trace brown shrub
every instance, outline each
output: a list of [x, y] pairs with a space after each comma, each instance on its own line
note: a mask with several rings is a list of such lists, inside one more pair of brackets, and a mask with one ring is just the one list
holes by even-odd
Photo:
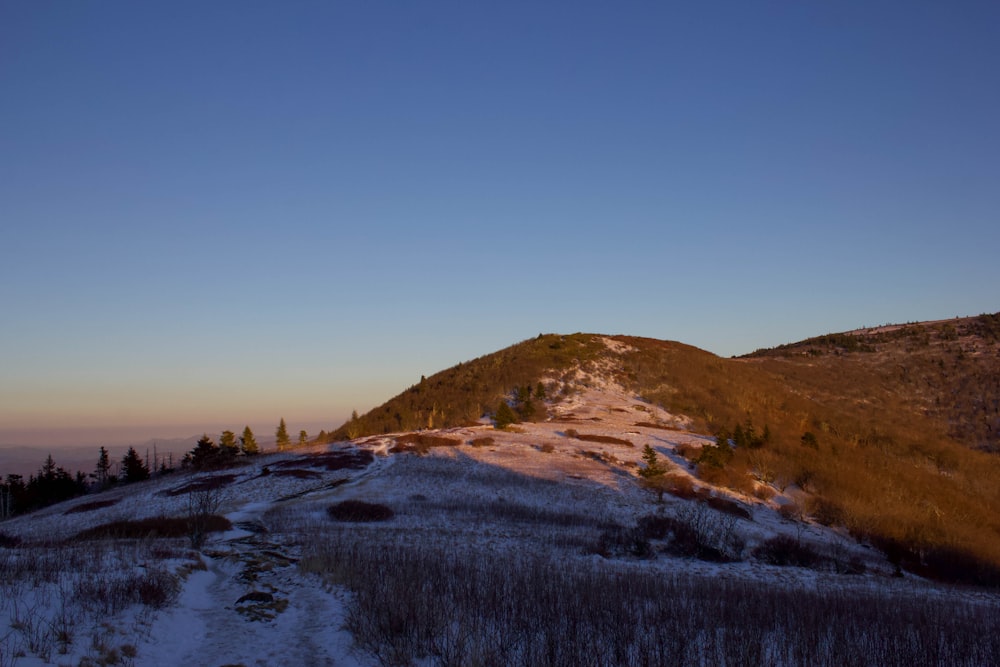
[[783, 519], [791, 521], [800, 521], [802, 518], [802, 510], [796, 503], [788, 503], [787, 504], [783, 504], [778, 507], [778, 513]]
[[[138, 520], [120, 520], [98, 525], [80, 532], [76, 535], [76, 539], [135, 539], [151, 537], [160, 538], [186, 537], [191, 533], [190, 519], [162, 516]], [[232, 529], [232, 524], [226, 517], [218, 515], [205, 516], [204, 532], [222, 532]]]
[[708, 506], [724, 513], [741, 518], [748, 519], [752, 519], [752, 516], [748, 508], [738, 503], [728, 499], [720, 497], [713, 496], [706, 499], [705, 501]]
[[368, 522], [385, 521], [395, 517], [392, 509], [385, 505], [357, 500], [346, 500], [327, 507], [327, 514], [336, 521], [353, 522]]
[[696, 461], [701, 456], [702, 448], [700, 445], [695, 445], [688, 443], [683, 443], [675, 446], [675, 452], [682, 457], [690, 461]]
[[63, 514], [66, 515], [91, 511], [112, 506], [118, 503], [121, 499], [112, 499], [108, 500], [92, 501], [77, 505], [66, 510]]
[[295, 457], [275, 463], [273, 467], [280, 468], [322, 467], [329, 471], [335, 471], [345, 469], [351, 469], [356, 470], [363, 469], [373, 462], [375, 456], [368, 450], [358, 449], [360, 450], [349, 449]]
[[493, 446], [495, 442], [494, 438], [489, 436], [484, 436], [475, 438], [468, 443], [474, 447], [484, 447]]
[[669, 474], [664, 477], [664, 481], [668, 492], [677, 497], [685, 499], [693, 499], [698, 495], [691, 478], [686, 475], [678, 474]]
[[298, 479], [317, 479], [322, 478], [322, 474], [316, 471], [299, 469], [292, 469], [288, 470], [279, 470], [272, 474], [276, 476], [281, 477], [292, 477]]
[[672, 424], [664, 424], [645, 421], [640, 421], [635, 424], [635, 426], [672, 431], [681, 431], [684, 429]]
[[457, 438], [420, 433], [408, 433], [396, 438], [396, 445], [389, 450], [392, 453], [396, 453], [413, 452], [422, 455], [428, 453], [431, 448], [438, 447], [453, 447], [461, 445], [462, 441]]
[[761, 484], [754, 487], [752, 495], [757, 498], [764, 501], [770, 500], [777, 492], [769, 486]]
[[598, 443], [623, 445], [630, 447], [634, 446], [631, 441], [610, 436], [591, 434], [581, 434], [577, 433], [574, 437], [579, 440]]
[[186, 484], [176, 488], [164, 491], [164, 495], [172, 497], [184, 494], [197, 492], [214, 490], [230, 484], [235, 481], [236, 476], [232, 474], [226, 474], [224, 475], [217, 475], [193, 480]]

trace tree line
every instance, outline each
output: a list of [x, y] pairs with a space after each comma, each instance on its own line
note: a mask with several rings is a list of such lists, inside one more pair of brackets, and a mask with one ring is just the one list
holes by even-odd
[[[101, 446], [94, 470], [88, 474], [78, 470], [74, 475], [57, 464], [50, 453], [38, 471], [25, 479], [23, 475], [9, 474], [0, 480], [0, 519], [37, 510], [82, 495], [104, 491], [113, 487], [141, 481], [175, 472], [173, 457], [160, 458], [157, 464], [155, 453], [152, 467], [133, 447], [129, 447], [120, 461], [113, 461], [107, 449]], [[192, 450], [184, 454], [180, 462], [180, 469], [207, 470], [232, 466], [239, 457], [252, 457], [261, 453], [261, 449], [251, 428], [247, 425], [239, 437], [231, 430], [222, 431], [217, 445], [208, 434], [204, 434]], [[276, 444], [279, 452], [291, 448], [292, 442], [283, 417], [276, 431]], [[305, 445], [309, 435], [303, 429], [298, 435], [298, 445]]]

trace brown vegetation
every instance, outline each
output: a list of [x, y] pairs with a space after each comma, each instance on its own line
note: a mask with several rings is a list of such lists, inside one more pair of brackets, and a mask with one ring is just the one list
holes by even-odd
[[336, 521], [351, 522], [366, 522], [385, 521], [394, 517], [394, 511], [386, 505], [356, 500], [345, 500], [328, 507], [327, 514]]
[[166, 495], [171, 497], [190, 493], [195, 493], [205, 491], [209, 491], [221, 488], [234, 482], [237, 476], [233, 474], [226, 474], [206, 477], [193, 480], [179, 487], [162, 492]]
[[[140, 539], [152, 537], [163, 538], [188, 537], [190, 533], [190, 521], [186, 518], [159, 516], [138, 520], [119, 520], [92, 527], [77, 534], [75, 539], [85, 540], [92, 539]], [[222, 532], [232, 529], [232, 523], [223, 516], [215, 515], [208, 518], [205, 528], [206, 532]]]
[[85, 502], [68, 509], [62, 514], [66, 515], [91, 511], [108, 507], [115, 505], [120, 501], [120, 497], [115, 499], [113, 499]]
[[422, 433], [409, 433], [396, 438], [396, 443], [389, 451], [393, 453], [411, 452], [421, 455], [428, 453], [431, 448], [440, 447], [453, 447], [461, 445], [462, 441], [458, 438]]

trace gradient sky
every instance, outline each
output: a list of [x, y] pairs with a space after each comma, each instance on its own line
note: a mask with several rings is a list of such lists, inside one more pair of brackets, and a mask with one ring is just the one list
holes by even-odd
[[500, 2], [48, 2], [4, 0], [0, 16], [0, 444], [29, 440], [29, 430], [126, 427], [162, 437], [251, 423], [338, 424], [355, 408], [364, 412], [428, 374], [543, 332], [623, 333], [678, 340], [728, 356], [832, 331], [1000, 310], [1000, 2]]

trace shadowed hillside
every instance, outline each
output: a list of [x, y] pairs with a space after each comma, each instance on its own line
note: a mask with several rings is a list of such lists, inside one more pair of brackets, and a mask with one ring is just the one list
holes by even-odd
[[[701, 478], [749, 494], [756, 481], [796, 492], [802, 503], [796, 510], [825, 524], [844, 526], [860, 539], [874, 542], [905, 568], [956, 580], [1000, 585], [1000, 458], [982, 451], [996, 449], [998, 378], [998, 315], [952, 321], [890, 327], [826, 336], [736, 359], [725, 359], [680, 343], [621, 336], [606, 338], [591, 334], [545, 335], [459, 365], [425, 379], [378, 408], [345, 424], [333, 434], [336, 438], [468, 424], [497, 410], [498, 403], [543, 381], [548, 405], [594, 378], [610, 379], [677, 415], [688, 417], [691, 430], [718, 435], [723, 446], [711, 456], [695, 451], [690, 457]], [[545, 419], [544, 404], [535, 392], [535, 419]]]

